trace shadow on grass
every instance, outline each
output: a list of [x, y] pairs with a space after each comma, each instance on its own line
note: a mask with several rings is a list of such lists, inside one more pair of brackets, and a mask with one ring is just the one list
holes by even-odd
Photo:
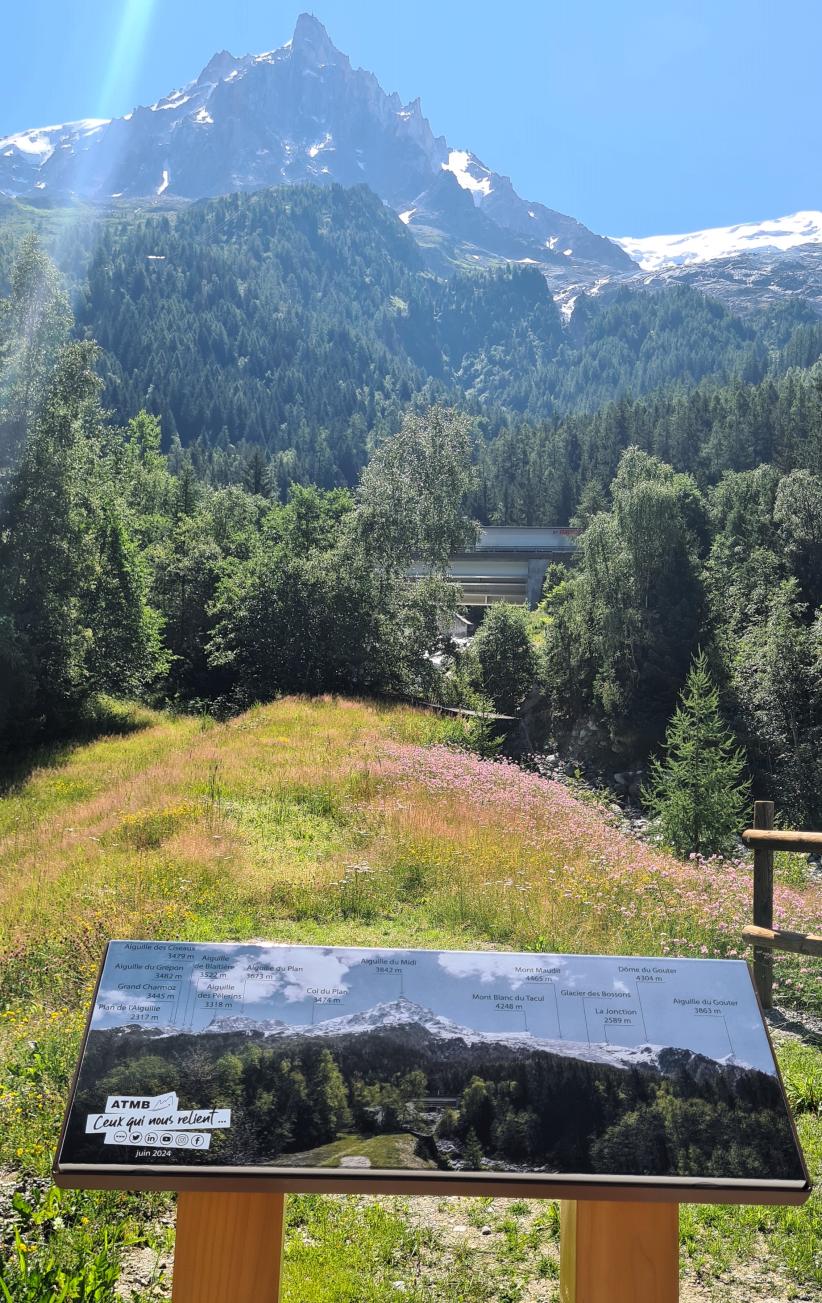
[[9, 795], [24, 786], [35, 769], [43, 767], [59, 767], [66, 764], [78, 748], [107, 736], [123, 736], [143, 730], [151, 723], [150, 715], [142, 712], [138, 706], [103, 698], [94, 704], [74, 725], [70, 732], [47, 738], [40, 737], [32, 740], [23, 739], [17, 749], [0, 751], [0, 797]]

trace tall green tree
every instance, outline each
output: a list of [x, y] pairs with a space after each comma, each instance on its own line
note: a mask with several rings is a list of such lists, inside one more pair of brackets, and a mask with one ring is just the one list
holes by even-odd
[[466, 514], [466, 500], [474, 481], [471, 459], [471, 422], [467, 416], [455, 410], [436, 406], [422, 412], [408, 412], [398, 433], [380, 445], [363, 473], [358, 492], [357, 530], [362, 548], [388, 573], [404, 570], [413, 559], [425, 564], [435, 573], [444, 574], [450, 556], [476, 541], [476, 527]]
[[511, 714], [517, 710], [536, 683], [540, 667], [539, 657], [531, 637], [528, 613], [524, 608], [505, 603], [497, 603], [489, 609], [466, 654], [468, 658], [477, 689], [492, 702], [499, 712]]
[[774, 517], [790, 568], [798, 581], [803, 595], [813, 612], [822, 604], [822, 477], [807, 470], [795, 470], [780, 481], [774, 507]]
[[[376, 469], [365, 473], [356, 507], [345, 490], [293, 489], [288, 504], [271, 510], [249, 555], [224, 566], [210, 612], [214, 625], [208, 644], [209, 665], [229, 676], [245, 699], [264, 699], [285, 691], [423, 691], [436, 674], [430, 656], [439, 647], [456, 602], [453, 588], [435, 577], [413, 582], [404, 572], [415, 555], [441, 558], [448, 543], [471, 532], [462, 510], [463, 487], [467, 479], [466, 423], [435, 412], [428, 426], [410, 418], [402, 433], [375, 454]], [[437, 471], [442, 515], [430, 512], [422, 500]], [[452, 501], [442, 490], [450, 485], [457, 497]]]
[[86, 666], [89, 684], [94, 691], [129, 697], [138, 696], [167, 667], [168, 659], [161, 646], [161, 618], [148, 602], [148, 583], [145, 563], [128, 531], [118, 504], [111, 499], [100, 504], [95, 527], [96, 555], [85, 607], [91, 634]]
[[91, 697], [103, 691], [129, 696], [142, 689], [162, 666], [158, 619], [147, 603], [147, 575], [129, 531], [113, 468], [117, 460], [106, 456], [103, 416], [100, 408], [95, 347], [89, 343], [72, 343], [62, 349], [38, 412], [28, 417], [25, 440], [0, 510], [0, 616], [6, 635], [2, 655], [6, 672], [0, 684], [0, 741], [29, 742], [40, 734], [55, 734], [74, 727]]
[[7, 732], [16, 725], [30, 736], [40, 731], [65, 728], [74, 719], [89, 693], [88, 654], [93, 635], [85, 618], [84, 601], [94, 574], [94, 519], [87, 489], [94, 475], [93, 446], [98, 414], [94, 348], [84, 343], [65, 347], [39, 413], [32, 421], [19, 463], [10, 480], [8, 493], [0, 511], [0, 607], [8, 624], [17, 676], [11, 684], [7, 679], [2, 714]]
[[721, 718], [718, 693], [711, 679], [707, 658], [701, 650], [695, 657], [678, 705], [667, 730], [664, 746], [664, 759], [652, 758], [648, 784], [643, 793], [646, 804], [657, 820], [665, 842], [680, 854], [696, 853], [709, 855], [729, 849], [742, 824], [749, 800], [750, 784], [744, 779], [745, 757]]
[[25, 435], [46, 401], [60, 350], [67, 341], [73, 322], [70, 306], [57, 271], [42, 249], [36, 236], [32, 234], [22, 240], [11, 275], [10, 293], [0, 304], [0, 470], [11, 465], [19, 453]]
[[739, 640], [731, 668], [731, 679], [739, 706], [740, 722], [747, 734], [746, 741], [769, 792], [778, 800], [779, 812], [795, 826], [814, 828], [822, 827], [822, 613], [809, 624], [808, 611], [796, 579], [789, 579], [774, 588], [765, 618], [750, 625]]
[[212, 609], [215, 624], [208, 647], [210, 665], [229, 674], [246, 700], [266, 700], [282, 692], [325, 692], [422, 691], [434, 673], [429, 654], [441, 642], [441, 615], [454, 606], [450, 588], [434, 581], [398, 584], [386, 591], [381, 577], [360, 553], [344, 542], [332, 549], [296, 553], [283, 544], [270, 546], [264, 539], [246, 561], [225, 568]]
[[706, 506], [693, 480], [634, 447], [624, 453], [611, 488], [612, 510], [595, 514], [580, 539], [578, 566], [547, 598], [546, 654], [548, 691], [555, 717], [560, 721], [588, 713], [604, 721], [615, 753], [635, 757], [658, 739], [673, 708], [699, 634], [704, 604], [701, 559], [707, 536]]
[[781, 478], [775, 467], [764, 465], [750, 471], [726, 473], [710, 495], [709, 506], [713, 537], [704, 571], [709, 610], [717, 641], [727, 662], [732, 661], [740, 638], [751, 624], [766, 618], [772, 594], [786, 576], [785, 552], [774, 517], [774, 509]]

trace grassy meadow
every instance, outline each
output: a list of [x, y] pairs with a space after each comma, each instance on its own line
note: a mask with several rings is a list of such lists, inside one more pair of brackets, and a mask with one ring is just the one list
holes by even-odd
[[[485, 761], [449, 746], [459, 725], [409, 708], [330, 699], [287, 699], [225, 723], [122, 709], [110, 734], [44, 755], [0, 796], [0, 1300], [166, 1300], [174, 1218], [171, 1197], [55, 1191], [47, 1176], [98, 962], [108, 937], [238, 940], [729, 956], [744, 953], [738, 935], [750, 912], [751, 872], [745, 862], [681, 862], [627, 839], [598, 801], [503, 763]], [[555, 1205], [502, 1200], [325, 1198], [299, 1196], [289, 1201], [285, 1303], [360, 1303], [397, 1298], [455, 1303], [547, 1303], [558, 1298], [558, 1213]], [[683, 1207], [683, 1300], [813, 1299], [822, 1288], [822, 1201], [817, 1194], [803, 1209]], [[776, 1043], [808, 1161], [822, 1179], [822, 1050], [784, 1034]], [[813, 931], [822, 912], [822, 889], [806, 879], [802, 861], [785, 857], [778, 867], [776, 923]], [[778, 960], [776, 999], [783, 1010], [822, 1015], [822, 964], [787, 956]]]

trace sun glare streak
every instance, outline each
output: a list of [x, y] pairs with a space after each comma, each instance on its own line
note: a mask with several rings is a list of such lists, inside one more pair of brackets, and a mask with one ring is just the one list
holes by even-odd
[[[108, 117], [116, 105], [132, 95], [148, 41], [158, 0], [123, 0], [119, 22], [96, 94], [92, 91], [88, 108], [89, 116]], [[60, 207], [55, 211], [51, 237], [47, 243], [47, 250], [70, 286], [81, 270], [84, 256], [90, 256], [104, 215], [104, 209], [78, 201], [60, 201]], [[82, 194], [90, 172], [97, 166], [96, 148], [78, 152], [70, 184], [75, 194]], [[109, 170], [116, 166], [117, 159], [111, 152], [111, 145], [106, 141], [106, 162]], [[42, 318], [44, 310], [42, 303], [32, 306], [36, 317]], [[34, 319], [30, 324], [35, 331], [40, 322]]]
[[[130, 110], [132, 88], [136, 85], [145, 47], [150, 35], [158, 0], [122, 0], [120, 20], [94, 101], [89, 106], [91, 117], [104, 118], [111, 114], [113, 102], [127, 98]], [[99, 224], [100, 214], [84, 205], [68, 207], [64, 214], [54, 241], [52, 256], [61, 268], [79, 222]], [[96, 161], [96, 150], [92, 148], [85, 153], [79, 153], [72, 179], [72, 189], [81, 195], [85, 187], [83, 183]], [[107, 156], [110, 162], [114, 161], [107, 141]]]
[[122, 0], [122, 16], [98, 95], [97, 112], [90, 116], [108, 116], [114, 96], [129, 92], [135, 83], [141, 65], [143, 50], [151, 29], [158, 0]]
[[[105, 119], [115, 112], [132, 108], [139, 73], [152, 28], [158, 0], [122, 0], [113, 7], [116, 15], [113, 37], [97, 87], [91, 86], [86, 110], [87, 116]], [[81, 275], [85, 261], [92, 255], [97, 233], [105, 219], [105, 195], [99, 206], [79, 199], [58, 198], [53, 209], [46, 206], [43, 226], [36, 225], [45, 249], [65, 279], [68, 290]], [[78, 196], [84, 193], [95, 169], [102, 164], [100, 176], [112, 175], [119, 161], [113, 141], [108, 140], [77, 151], [68, 186]], [[34, 340], [44, 324], [50, 301], [47, 296], [33, 296], [25, 315], [25, 335]], [[5, 496], [8, 478], [0, 473], [0, 501]], [[50, 382], [44, 374], [38, 383], [44, 387]], [[100, 147], [106, 152], [102, 160], [97, 156]]]

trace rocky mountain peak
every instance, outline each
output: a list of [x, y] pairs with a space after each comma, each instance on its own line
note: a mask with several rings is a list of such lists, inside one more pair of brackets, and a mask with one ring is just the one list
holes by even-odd
[[588, 276], [637, 269], [627, 252], [571, 219], [520, 198], [507, 178], [489, 169], [469, 150], [451, 148], [443, 137], [435, 137], [418, 98], [403, 106], [396, 94], [387, 94], [373, 73], [355, 67], [334, 44], [321, 21], [309, 12], [297, 19], [292, 40], [277, 50], [237, 58], [224, 49], [214, 56], [195, 80], [154, 103], [110, 122], [68, 123], [55, 142], [54, 129], [28, 132], [0, 140], [0, 196], [27, 197], [58, 204], [70, 197], [93, 203], [195, 200], [226, 193], [301, 183], [367, 185], [404, 220], [439, 269], [498, 262], [502, 258], [534, 263], [555, 275], [577, 269]]
[[347, 57], [340, 52], [331, 40], [325, 27], [313, 14], [303, 13], [297, 19], [290, 47], [292, 54], [311, 61], [317, 64], [348, 63]]
[[240, 66], [242, 61], [238, 59], [226, 50], [222, 50], [213, 56], [197, 78], [197, 86], [215, 85], [223, 80]]

